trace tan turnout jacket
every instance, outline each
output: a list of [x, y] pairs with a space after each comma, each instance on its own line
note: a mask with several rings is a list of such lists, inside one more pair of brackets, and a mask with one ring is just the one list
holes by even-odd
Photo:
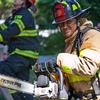
[[[78, 70], [74, 71], [77, 74], [69, 75], [68, 76], [69, 82], [75, 91], [79, 92], [81, 92], [79, 91], [84, 92], [91, 89], [91, 78], [95, 75], [97, 71], [100, 67], [100, 32], [98, 32], [98, 31], [94, 29], [90, 29], [90, 30], [86, 32], [83, 36], [83, 40], [82, 44], [80, 48], [80, 56], [78, 58], [80, 62], [77, 66], [78, 66]], [[71, 50], [77, 33], [77, 30], [73, 35], [73, 36], [65, 40], [66, 43], [65, 50], [66, 53], [71, 53]], [[81, 26], [81, 30], [88, 26], [89, 25], [91, 25], [92, 27], [92, 22], [91, 21], [87, 21]], [[73, 54], [77, 55], [76, 52], [75, 48], [72, 53]]]

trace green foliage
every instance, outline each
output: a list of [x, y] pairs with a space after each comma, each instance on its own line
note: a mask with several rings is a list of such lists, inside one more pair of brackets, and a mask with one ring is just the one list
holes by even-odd
[[39, 0], [37, 3], [38, 12], [36, 16], [37, 24], [38, 24], [40, 29], [52, 29], [57, 28], [52, 25], [52, 23], [53, 19], [54, 20], [53, 16], [52, 7], [54, 3], [56, 0]]
[[[39, 30], [41, 29], [45, 30], [46, 29], [52, 30], [50, 29], [55, 29], [58, 27], [53, 25], [52, 24], [53, 19], [54, 21], [53, 12], [53, 8], [54, 2], [58, 1], [56, 0], [37, 0], [36, 7], [37, 5], [38, 10], [36, 14], [35, 13], [36, 18], [36, 21], [39, 26]], [[51, 34], [48, 38], [43, 38], [43, 40], [41, 42], [43, 49], [40, 50], [41, 54], [52, 54], [56, 53], [61, 52], [64, 46], [64, 42], [63, 38], [64, 40], [63, 36], [60, 36], [60, 33], [53, 33], [55, 34]], [[88, 18], [92, 20], [93, 21], [95, 25], [99, 22], [100, 22], [100, 1], [98, 0], [78, 0], [78, 1], [81, 5], [83, 9], [87, 8], [87, 7], [91, 6], [91, 13], [90, 13]], [[0, 18], [5, 18], [10, 14], [13, 1], [14, 0], [0, 0]]]
[[95, 26], [99, 21], [100, 23], [100, 0], [78, 0], [82, 6], [82, 8], [84, 8], [91, 7], [90, 14], [89, 13], [89, 17], [93, 22]]
[[12, 6], [13, 1], [11, 0], [0, 0], [0, 18], [1, 18], [5, 19], [10, 13]]
[[62, 33], [60, 32], [56, 33], [51, 34], [49, 37], [46, 38], [42, 38], [44, 39], [41, 41], [42, 46], [44, 50], [44, 51], [40, 53], [42, 54], [56, 54], [63, 51], [64, 45], [64, 38]]
[[94, 23], [95, 24], [99, 22], [100, 22], [100, 0], [90, 0], [92, 1], [88, 0], [89, 4], [90, 3], [92, 8], [91, 13], [91, 19]]

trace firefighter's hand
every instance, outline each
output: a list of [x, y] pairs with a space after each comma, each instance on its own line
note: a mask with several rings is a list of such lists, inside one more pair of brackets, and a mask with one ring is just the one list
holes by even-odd
[[70, 74], [73, 74], [72, 70], [75, 69], [79, 68], [77, 66], [77, 64], [79, 61], [77, 56], [72, 54], [64, 53], [59, 53], [57, 57], [57, 65], [62, 68], [63, 71]]

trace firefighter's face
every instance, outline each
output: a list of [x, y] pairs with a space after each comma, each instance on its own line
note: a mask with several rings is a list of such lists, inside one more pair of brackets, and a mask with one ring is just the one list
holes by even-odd
[[18, 9], [23, 6], [25, 5], [26, 0], [14, 0], [14, 9]]
[[71, 37], [76, 30], [77, 26], [76, 23], [76, 19], [74, 19], [64, 22], [58, 24], [59, 27], [62, 33], [63, 31], [65, 38], [67, 38]]

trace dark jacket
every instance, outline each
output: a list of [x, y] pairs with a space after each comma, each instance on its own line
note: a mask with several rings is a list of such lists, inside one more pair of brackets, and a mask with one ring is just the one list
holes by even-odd
[[33, 15], [35, 13], [30, 9], [32, 8], [20, 8], [20, 9], [14, 12], [5, 22], [6, 23], [1, 24], [2, 31], [1, 29], [0, 34], [0, 42], [3, 42], [7, 44], [9, 48], [9, 53], [13, 54], [15, 53], [20, 55], [25, 56], [32, 58], [37, 58], [38, 56], [39, 43], [38, 40], [38, 32], [35, 28], [35, 23]]

